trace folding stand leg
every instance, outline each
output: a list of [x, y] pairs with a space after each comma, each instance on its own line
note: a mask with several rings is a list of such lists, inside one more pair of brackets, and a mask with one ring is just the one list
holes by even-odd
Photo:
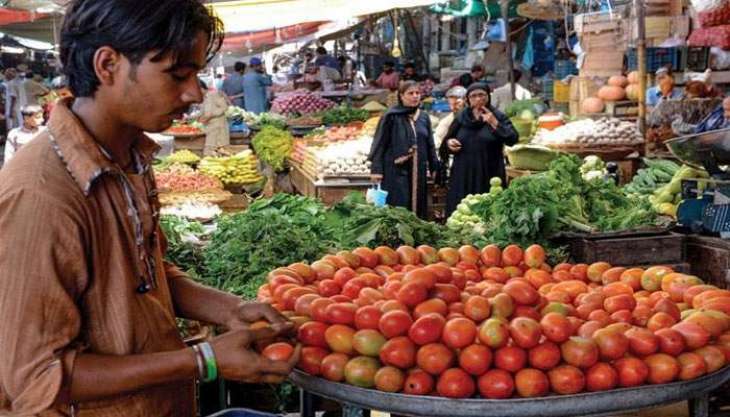
[[363, 417], [363, 410], [360, 408], [347, 404], [343, 403], [342, 406], [342, 417]]
[[709, 417], [709, 394], [704, 394], [699, 397], [693, 398], [689, 400], [689, 413], [690, 417]]
[[300, 413], [301, 417], [315, 417], [316, 411], [314, 408], [314, 396], [310, 393], [302, 389], [300, 392]]

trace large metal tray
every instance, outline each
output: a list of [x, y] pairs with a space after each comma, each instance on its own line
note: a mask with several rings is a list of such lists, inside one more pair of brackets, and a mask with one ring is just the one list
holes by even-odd
[[691, 381], [617, 389], [609, 391], [571, 395], [558, 395], [538, 398], [497, 400], [475, 399], [448, 399], [437, 397], [386, 393], [371, 389], [364, 389], [345, 384], [330, 382], [321, 378], [313, 377], [296, 369], [290, 376], [290, 380], [304, 391], [352, 406], [411, 416], [446, 417], [504, 417], [508, 416], [531, 417], [562, 417], [596, 415], [636, 410], [653, 407], [705, 396], [722, 385], [730, 379], [730, 365], [712, 374]]

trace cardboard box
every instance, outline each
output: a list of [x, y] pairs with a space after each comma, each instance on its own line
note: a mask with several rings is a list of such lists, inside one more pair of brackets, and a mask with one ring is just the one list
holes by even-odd
[[[686, 39], [690, 33], [690, 17], [684, 16], [649, 16], [645, 18], [646, 37], [647, 47], [657, 47], [670, 38]], [[634, 18], [631, 27], [630, 39], [638, 39], [638, 23]]]
[[[590, 77], [573, 77], [570, 84], [569, 99], [572, 102], [581, 103], [586, 98], [595, 96], [603, 83], [597, 81]], [[614, 73], [610, 75], [617, 75]]]
[[625, 51], [628, 47], [628, 40], [627, 31], [623, 30], [616, 30], [612, 31], [607, 31], [599, 33], [584, 33], [580, 38], [580, 43], [583, 50], [587, 53], [606, 51], [614, 51], [621, 50]]
[[622, 22], [624, 19], [621, 13], [617, 12], [599, 12], [597, 13], [590, 13], [575, 15], [574, 18], [574, 28], [577, 33], [595, 33], [619, 29], [622, 27]]
[[614, 50], [612, 51], [602, 51], [598, 53], [586, 53], [583, 63], [580, 69], [582, 71], [586, 70], [589, 71], [614, 71], [613, 75], [620, 74], [623, 68], [624, 58], [624, 50]]

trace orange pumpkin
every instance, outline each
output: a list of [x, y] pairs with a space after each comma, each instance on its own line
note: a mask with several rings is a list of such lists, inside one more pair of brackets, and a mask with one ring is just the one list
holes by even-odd
[[639, 84], [629, 84], [626, 88], [626, 95], [629, 100], [634, 101], [638, 101], [639, 96], [640, 88]]
[[610, 77], [607, 84], [610, 86], [614, 86], [623, 88], [627, 86], [629, 83], [628, 78], [620, 75], [616, 75], [618, 76], [614, 76]]
[[601, 99], [605, 101], [618, 101], [623, 100], [626, 96], [626, 92], [623, 88], [615, 86], [604, 86], [599, 89], [597, 96]]
[[603, 100], [599, 98], [595, 97], [590, 97], [583, 100], [581, 104], [581, 109], [583, 113], [600, 113], [605, 109], [605, 104]]
[[628, 74], [627, 80], [629, 83], [630, 84], [639, 84], [640, 82], [640, 75], [638, 71], [633, 71]]

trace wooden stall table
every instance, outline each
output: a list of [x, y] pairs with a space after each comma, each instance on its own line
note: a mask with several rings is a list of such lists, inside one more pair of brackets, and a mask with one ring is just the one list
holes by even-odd
[[302, 195], [319, 199], [326, 205], [333, 205], [341, 201], [348, 194], [352, 192], [360, 192], [365, 193], [372, 185], [369, 177], [355, 178], [330, 179], [320, 180], [315, 178], [295, 164], [291, 169], [290, 174], [291, 181], [294, 189]]
[[205, 133], [193, 134], [175, 134], [163, 132], [162, 135], [173, 137], [174, 139], [174, 151], [185, 150], [189, 150], [202, 158], [206, 139]]

